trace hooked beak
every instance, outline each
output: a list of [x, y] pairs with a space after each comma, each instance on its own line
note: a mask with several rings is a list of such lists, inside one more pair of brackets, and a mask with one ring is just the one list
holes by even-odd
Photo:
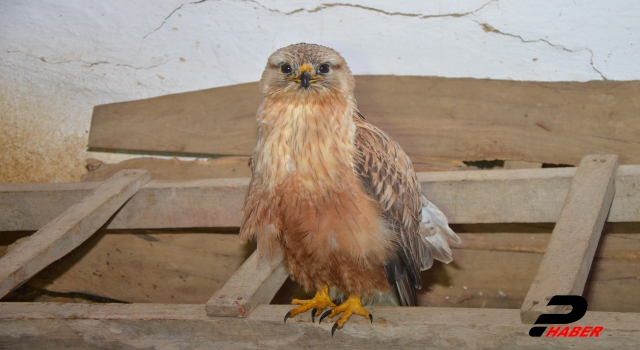
[[311, 66], [304, 64], [300, 69], [300, 73], [298, 76], [286, 78], [286, 80], [293, 81], [300, 84], [302, 87], [307, 88], [313, 83], [319, 81], [324, 80], [324, 78], [317, 76], [311, 74], [312, 70]]
[[310, 84], [311, 79], [311, 75], [306, 71], [304, 71], [300, 76], [300, 83], [304, 88], [308, 88]]

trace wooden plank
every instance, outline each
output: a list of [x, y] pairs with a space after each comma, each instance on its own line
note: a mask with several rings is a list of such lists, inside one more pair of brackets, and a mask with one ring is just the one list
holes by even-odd
[[508, 160], [504, 162], [504, 169], [522, 169], [537, 168], [541, 168], [543, 164], [541, 164], [543, 163], [523, 161], [513, 160], [510, 161]]
[[33, 184], [0, 184], [0, 231], [36, 231], [62, 213], [67, 209], [92, 193], [100, 183], [35, 183]]
[[[91, 169], [89, 173], [82, 177], [82, 181], [103, 181], [117, 172], [124, 169], [141, 169], [148, 170], [153, 180], [169, 180], [178, 181], [220, 178], [233, 178], [250, 177], [251, 173], [248, 164], [249, 156], [239, 156], [237, 157], [221, 157], [207, 160], [181, 161], [174, 158], [169, 160], [156, 158], [135, 158], [115, 164], [107, 164], [95, 159], [89, 159], [86, 166]], [[446, 171], [469, 170], [467, 165], [461, 161], [456, 160], [428, 157], [412, 157], [412, 162], [416, 171]]]
[[[452, 224], [477, 223], [551, 223], [557, 221], [565, 198], [575, 172], [575, 168], [439, 172], [417, 173], [424, 192], [446, 215]], [[188, 181], [152, 181], [130, 199], [107, 226], [111, 229], [131, 229], [211, 227], [238, 227], [241, 219], [241, 209], [249, 179], [215, 179]], [[0, 207], [9, 209], [0, 211], [0, 231], [37, 230], [71, 205], [78, 196], [76, 190], [85, 194], [99, 183], [77, 183], [73, 184], [16, 184], [0, 185]], [[621, 166], [616, 177], [616, 194], [607, 222], [640, 222], [640, 166]]]
[[[458, 245], [452, 245], [452, 249], [459, 250], [475, 250], [531, 253], [543, 255], [545, 252], [551, 236], [551, 233], [515, 233], [502, 232], [498, 233], [458, 233], [458, 236], [462, 239], [462, 243]], [[593, 258], [622, 260], [633, 262], [640, 262], [640, 232], [630, 233], [607, 233], [603, 232], [597, 249]]]
[[[640, 132], [640, 99], [640, 81], [544, 82], [530, 82], [395, 76], [357, 76], [355, 94], [361, 111], [367, 119], [390, 134], [411, 155], [470, 160], [499, 159], [577, 165], [585, 154], [618, 153], [623, 164], [640, 163], [640, 149], [637, 136]], [[250, 155], [254, 147], [257, 130], [255, 115], [262, 99], [257, 82], [94, 107], [88, 146], [95, 148], [209, 154]]]
[[[444, 172], [417, 173], [422, 185], [422, 189], [429, 199], [439, 207], [453, 224], [474, 223], [556, 223], [577, 168], [547, 168], [538, 169]], [[635, 174], [640, 168], [634, 166], [620, 166], [615, 179], [616, 194], [607, 221], [612, 222], [638, 222], [640, 217], [640, 179]]]
[[[111, 229], [182, 228], [203, 227], [238, 227], [241, 219], [240, 209], [244, 199], [249, 179], [216, 179], [185, 181], [151, 181], [127, 202], [109, 223], [107, 227]], [[53, 184], [10, 184], [0, 185], [0, 207], [10, 209], [0, 211], [0, 231], [20, 231], [37, 230], [77, 201], [80, 193], [86, 195], [99, 186], [101, 182], [87, 182], [85, 183]]]
[[245, 262], [233, 275], [221, 289], [217, 291], [207, 302], [205, 307], [206, 311], [209, 316], [223, 316], [244, 317], [250, 314], [258, 304], [269, 304], [278, 290], [289, 275], [281, 259], [277, 261], [267, 261], [259, 258], [257, 250]]
[[[546, 233], [459, 233], [462, 244], [452, 246], [454, 261], [450, 264], [435, 263], [433, 268], [422, 273], [423, 287], [418, 293], [418, 304], [422, 306], [474, 308], [520, 308], [537, 272], [551, 234]], [[590, 311], [640, 312], [640, 266], [640, 234], [603, 234], [588, 277], [583, 295], [587, 299]]]
[[200, 305], [135, 304], [126, 305], [118, 304], [97, 305], [42, 303], [1, 303], [0, 308], [0, 345], [9, 348], [40, 348], [44, 344], [58, 348], [184, 348], [186, 343], [189, 348], [264, 349], [305, 348], [377, 349], [386, 348], [419, 349], [482, 348], [500, 349], [525, 348], [579, 348], [583, 349], [626, 348], [640, 348], [640, 313], [618, 313], [588, 312], [577, 325], [599, 325], [605, 328], [598, 338], [533, 338], [528, 335], [529, 326], [519, 323], [518, 310], [427, 308], [370, 307], [374, 322], [355, 316], [331, 338], [331, 322], [312, 323], [308, 312], [282, 325], [283, 316], [291, 306], [261, 305], [247, 318], [208, 317]]
[[251, 172], [248, 165], [249, 157], [222, 157], [203, 161], [199, 160], [189, 161], [181, 161], [175, 158], [171, 159], [145, 158], [137, 158], [126, 160], [116, 164], [107, 164], [95, 159], [90, 159], [87, 163], [91, 162], [91, 171], [82, 178], [83, 182], [92, 181], [103, 181], [119, 171], [126, 169], [143, 169], [149, 171], [152, 179], [157, 180], [181, 180], [179, 181], [218, 178], [228, 178], [251, 177]]
[[257, 133], [257, 126], [255, 120], [256, 111], [262, 100], [257, 83], [249, 83], [219, 88], [176, 94], [136, 101], [95, 106], [91, 123], [88, 147], [102, 149], [123, 149], [155, 152], [160, 151], [200, 154], [237, 155], [251, 155]]
[[614, 180], [618, 165], [618, 157], [614, 155], [590, 155], [583, 158], [571, 186], [558, 221], [555, 226], [551, 238], [537, 274], [521, 307], [521, 317], [523, 323], [534, 323], [541, 314], [556, 313], [564, 313], [568, 306], [547, 306], [547, 299], [555, 295], [582, 295], [606, 217], [608, 213], [615, 193]]
[[0, 298], [19, 286], [52, 262], [61, 258], [82, 243], [104, 224], [119, 208], [149, 180], [149, 175], [147, 171], [124, 170], [98, 186], [94, 192], [69, 208], [37, 232], [18, 244], [4, 256], [0, 260]]
[[[213, 293], [221, 288], [252, 252], [255, 246], [240, 244], [237, 234], [218, 234], [199, 231], [153, 230], [118, 231], [100, 230], [63, 259], [53, 263], [29, 280], [28, 285], [51, 292], [88, 294], [128, 302], [163, 303], [206, 303]], [[452, 264], [438, 264], [422, 274], [423, 287], [419, 294], [418, 304], [422, 306], [451, 307], [520, 308], [538, 269], [550, 237], [552, 228], [546, 233], [501, 232], [497, 233], [458, 233], [462, 240], [462, 245], [452, 245], [454, 260]], [[640, 266], [640, 233], [608, 233], [604, 229], [584, 291], [591, 311], [640, 312]], [[305, 299], [310, 296], [294, 283], [285, 283], [277, 293], [280, 304], [291, 298]]]
[[256, 248], [253, 244], [245, 245], [240, 243], [237, 234], [230, 233], [190, 232], [124, 231], [100, 230], [81, 245], [62, 259], [53, 263], [29, 280], [26, 284], [36, 288], [59, 293], [79, 293], [103, 297], [126, 302], [161, 303], [176, 303], [205, 304], [214, 292], [220, 289]]

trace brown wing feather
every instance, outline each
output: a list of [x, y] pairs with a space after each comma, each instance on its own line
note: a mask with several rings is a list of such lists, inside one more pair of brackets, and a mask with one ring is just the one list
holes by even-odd
[[380, 204], [381, 214], [397, 237], [396, 253], [385, 265], [387, 277], [401, 305], [416, 305], [415, 289], [421, 288], [420, 270], [424, 249], [420, 234], [420, 225], [421, 215], [420, 186], [411, 162], [400, 146], [383, 131], [365, 121], [363, 116], [358, 113], [354, 118], [356, 125], [356, 145], [358, 152], [354, 160], [354, 169], [361, 182], [363, 189], [372, 199]]

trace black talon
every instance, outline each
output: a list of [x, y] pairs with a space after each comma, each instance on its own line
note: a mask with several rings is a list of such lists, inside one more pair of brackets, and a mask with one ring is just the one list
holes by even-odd
[[332, 338], [334, 335], [335, 331], [338, 327], [338, 323], [337, 322], [335, 323], [334, 324], [332, 328]]
[[373, 318], [372, 314], [369, 314], [369, 318], [371, 322], [372, 324], [373, 322]]
[[289, 299], [285, 302], [288, 304], [291, 304], [293, 300], [294, 299]]
[[290, 311], [288, 312], [287, 313], [284, 318], [284, 323], [286, 324], [287, 319], [291, 316], [291, 312]]
[[319, 324], [321, 323], [324, 318], [328, 316], [331, 312], [331, 310], [328, 310], [324, 312], [321, 316], [319, 320]]
[[315, 315], [317, 310], [318, 309], [314, 308], [311, 310], [312, 322], [315, 323]]

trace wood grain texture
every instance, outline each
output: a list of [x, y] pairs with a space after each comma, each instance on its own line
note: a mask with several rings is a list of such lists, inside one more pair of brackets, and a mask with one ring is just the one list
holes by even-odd
[[[474, 223], [552, 223], [557, 221], [572, 180], [577, 168], [548, 168], [546, 169], [532, 169], [444, 172], [417, 173], [418, 177], [422, 184], [422, 189], [429, 199], [436, 204], [453, 224]], [[640, 180], [636, 175], [640, 166], [620, 166], [615, 179], [616, 194], [607, 219], [608, 222], [637, 222], [640, 218]]]
[[[166, 303], [205, 303], [213, 293], [221, 288], [252, 252], [255, 247], [240, 244], [237, 234], [223, 234], [186, 231], [182, 232], [155, 230], [120, 231], [100, 230], [63, 259], [53, 263], [28, 281], [28, 285], [53, 292], [89, 294], [127, 302]], [[451, 264], [435, 264], [433, 268], [422, 273], [423, 289], [419, 291], [419, 305], [441, 307], [502, 308], [519, 308], [537, 271], [551, 234], [547, 233], [502, 232], [496, 233], [458, 233], [463, 244], [452, 246], [455, 261]], [[583, 294], [587, 299], [591, 311], [640, 312], [640, 264], [640, 234], [637, 228], [626, 233], [603, 232]], [[279, 304], [289, 299], [310, 297], [292, 281], [279, 290]]]
[[24, 184], [0, 184], [0, 227], [0, 231], [35, 231], [39, 229], [69, 208], [90, 194], [98, 187], [99, 183], [46, 183]]
[[53, 263], [29, 280], [26, 284], [36, 288], [59, 293], [79, 293], [103, 297], [126, 302], [157, 303], [175, 303], [204, 304], [215, 291], [219, 290], [243, 263], [256, 247], [252, 244], [246, 245], [240, 244], [237, 233], [181, 232], [169, 232], [140, 230], [132, 231], [122, 231], [100, 230], [81, 245], [62, 259]]
[[256, 111], [262, 101], [257, 82], [170, 95], [135, 101], [95, 106], [91, 123], [89, 139], [89, 147], [94, 148], [137, 150], [141, 151], [164, 151], [186, 153], [228, 155], [250, 155], [255, 143], [257, 128], [255, 120]]
[[532, 162], [523, 161], [511, 160], [513, 161], [506, 160], [503, 167], [505, 169], [521, 169], [536, 168], [540, 168], [544, 165], [542, 163]]
[[[238, 227], [241, 219], [240, 209], [244, 199], [249, 179], [216, 179], [185, 181], [165, 181], [155, 180], [151, 181], [127, 202], [109, 223], [107, 227], [111, 229], [145, 229], [149, 228]], [[81, 183], [55, 184], [16, 184], [0, 185], [0, 205], [9, 211], [0, 210], [0, 231], [22, 231], [37, 230], [79, 200], [80, 195], [86, 195], [99, 186], [102, 182], [83, 182]]]
[[[593, 81], [589, 82], [530, 82], [395, 76], [357, 76], [355, 93], [360, 110], [369, 121], [391, 135], [409, 155], [426, 156], [468, 160], [499, 159], [577, 165], [585, 154], [607, 153], [619, 154], [622, 164], [640, 163], [640, 149], [637, 137], [640, 132], [640, 98], [640, 82]], [[164, 96], [143, 100], [95, 106], [92, 120], [89, 147], [96, 148], [207, 154], [250, 155], [254, 147], [257, 130], [255, 115], [262, 100], [257, 83], [244, 84]]]
[[556, 313], [564, 313], [568, 306], [547, 306], [546, 300], [555, 295], [582, 295], [585, 284], [605, 221], [614, 196], [614, 180], [618, 165], [618, 157], [614, 155], [590, 155], [583, 158], [573, 180], [558, 221], [555, 226], [544, 256], [535, 278], [523, 303], [521, 310], [522, 322], [533, 324], [541, 314]]
[[[470, 308], [520, 308], [538, 270], [551, 235], [550, 233], [519, 233], [459, 233], [462, 244], [452, 246], [454, 261], [450, 264], [435, 263], [432, 269], [422, 272], [423, 287], [419, 294], [419, 305], [435, 307]], [[588, 302], [588, 311], [640, 312], [640, 270], [640, 233], [609, 233], [602, 236], [585, 287], [584, 295]]]
[[145, 158], [137, 158], [126, 160], [116, 164], [107, 164], [91, 158], [87, 163], [92, 170], [82, 178], [83, 182], [101, 181], [105, 180], [120, 170], [129, 169], [141, 169], [149, 171], [153, 180], [181, 180], [179, 181], [218, 178], [227, 178], [250, 177], [251, 173], [250, 169], [248, 165], [249, 157], [222, 157], [203, 161], [199, 160], [189, 161], [181, 161], [175, 158], [171, 159]]
[[43, 343], [52, 348], [113, 349], [145, 348], [242, 349], [252, 348], [265, 349], [302, 348], [376, 349], [387, 348], [417, 349], [484, 348], [498, 349], [579, 348], [583, 349], [626, 348], [640, 348], [640, 314], [628, 313], [588, 312], [579, 325], [604, 325], [604, 331], [599, 338], [533, 338], [528, 335], [529, 326], [519, 323], [518, 310], [372, 307], [368, 310], [375, 316], [373, 324], [361, 317], [353, 317], [346, 326], [331, 337], [332, 322], [312, 323], [308, 312], [282, 325], [282, 316], [289, 310], [290, 306], [260, 305], [246, 318], [208, 317], [200, 305], [133, 304], [129, 305], [110, 304], [98, 305], [63, 305], [52, 303], [1, 303], [0, 308], [0, 347], [23, 349], [41, 348]]
[[119, 208], [149, 180], [149, 175], [147, 171], [125, 170], [118, 173], [97, 187], [94, 192], [70, 207], [62, 214], [58, 216], [31, 236], [17, 244], [0, 259], [0, 298], [26, 281], [54, 261], [59, 259], [81, 244], [103, 225]]
[[288, 273], [281, 259], [277, 261], [268, 261], [260, 259], [257, 252], [254, 252], [226, 283], [223, 287], [216, 292], [207, 302], [205, 307], [208, 315], [213, 316], [245, 317], [249, 315], [258, 304], [269, 304], [288, 276]]
[[[175, 158], [169, 160], [154, 158], [137, 158], [128, 160], [115, 164], [103, 163], [95, 159], [89, 159], [87, 167], [93, 169], [82, 178], [82, 182], [103, 181], [117, 172], [124, 169], [143, 169], [149, 171], [153, 180], [167, 180], [180, 181], [219, 178], [233, 178], [250, 177], [251, 173], [248, 163], [250, 157], [244, 156], [222, 157], [213, 159], [189, 161], [181, 161]], [[461, 161], [457, 160], [428, 157], [413, 157], [412, 161], [416, 171], [442, 171], [471, 170], [468, 166]]]
[[[575, 168], [550, 168], [546, 169], [533, 169], [418, 173], [423, 192], [443, 211], [452, 224], [475, 223], [549, 223], [557, 221], [572, 179], [575, 174]], [[214, 227], [238, 227], [241, 219], [241, 209], [249, 179], [214, 179], [187, 181], [152, 181], [130, 199], [107, 226], [111, 229], [132, 229]], [[10, 209], [0, 211], [0, 231], [37, 230], [75, 202], [79, 196], [78, 191], [85, 195], [100, 183], [77, 183], [73, 184], [18, 184], [0, 185], [0, 207]], [[615, 179], [616, 193], [607, 222], [636, 222], [640, 220], [640, 166], [621, 166]]]

